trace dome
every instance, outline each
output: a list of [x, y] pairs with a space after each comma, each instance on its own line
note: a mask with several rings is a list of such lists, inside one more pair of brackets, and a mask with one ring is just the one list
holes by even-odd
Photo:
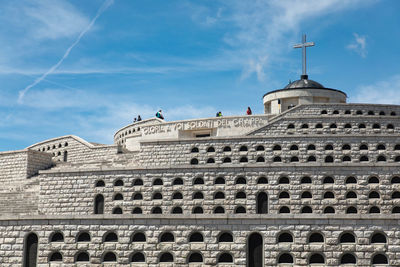
[[300, 80], [297, 80], [288, 84], [284, 89], [290, 89], [309, 88], [316, 88], [320, 89], [325, 87], [321, 84], [313, 80], [309, 80], [308, 77], [308, 75], [302, 75]]

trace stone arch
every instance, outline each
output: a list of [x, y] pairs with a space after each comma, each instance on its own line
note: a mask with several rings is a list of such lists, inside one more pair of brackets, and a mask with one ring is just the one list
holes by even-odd
[[257, 213], [260, 214], [267, 214], [268, 212], [268, 197], [267, 193], [263, 192], [259, 192], [257, 195]]
[[354, 243], [356, 242], [356, 238], [354, 234], [351, 232], [346, 232], [342, 233], [339, 237], [339, 242], [342, 243]]
[[83, 231], [79, 233], [78, 234], [76, 238], [76, 242], [89, 242], [91, 241], [91, 237], [89, 233], [90, 232], [84, 231]]
[[312, 208], [309, 206], [306, 206], [302, 207], [302, 208], [300, 212], [301, 213], [312, 213]]
[[97, 194], [94, 200], [94, 214], [103, 214], [104, 212], [104, 196], [101, 194]]
[[257, 184], [268, 184], [268, 179], [266, 177], [262, 176], [263, 177], [259, 177], [257, 181]]
[[95, 184], [95, 187], [105, 187], [105, 182], [102, 180], [97, 180]]
[[235, 209], [235, 213], [237, 214], [246, 213], [246, 208], [242, 206], [237, 206]]
[[204, 242], [204, 238], [202, 234], [199, 232], [192, 232], [189, 236], [188, 240], [190, 243], [195, 242]]
[[294, 262], [293, 257], [290, 253], [286, 253], [286, 252], [279, 255], [277, 263], [280, 264], [293, 264]]
[[178, 177], [179, 178], [175, 178], [173, 181], [173, 185], [183, 185], [184, 184], [183, 179]]
[[236, 193], [235, 198], [236, 199], [246, 199], [246, 193], [244, 191], [240, 191]]
[[175, 240], [175, 239], [174, 235], [170, 232], [165, 232], [161, 234], [159, 240], [159, 242], [174, 242]]
[[75, 254], [74, 261], [77, 262], [89, 262], [90, 260], [90, 256], [88, 252], [84, 251], [79, 251]]
[[355, 177], [351, 176], [350, 176], [346, 178], [345, 183], [348, 184], [355, 184], [357, 183], [357, 179]]
[[187, 257], [187, 263], [199, 262], [203, 262], [203, 257], [201, 253], [199, 252], [190, 252], [188, 256]]
[[290, 211], [289, 207], [285, 206], [281, 206], [283, 207], [280, 207], [279, 212], [281, 214], [290, 213]]
[[218, 236], [217, 238], [218, 242], [231, 242], [235, 241], [233, 239], [233, 235], [229, 232], [221, 232]]
[[225, 209], [221, 206], [218, 206], [214, 209], [213, 213], [216, 214], [221, 214], [225, 213]]
[[64, 242], [64, 237], [62, 232], [60, 231], [56, 231], [54, 232], [50, 235], [49, 240], [51, 242]]
[[114, 182], [114, 186], [123, 186], [124, 184], [123, 180], [121, 179], [116, 179]]
[[256, 151], [264, 151], [265, 150], [264, 146], [260, 145], [259, 144], [256, 148]]
[[159, 262], [173, 262], [174, 260], [173, 254], [172, 254], [169, 252], [164, 252], [160, 254], [159, 258]]
[[112, 213], [113, 214], [123, 214], [123, 211], [121, 207], [117, 206], [118, 207], [113, 208]]
[[353, 206], [351, 206], [346, 209], [346, 214], [357, 214], [357, 208]]
[[281, 177], [280, 176], [278, 183], [279, 184], [289, 184], [290, 182], [289, 183], [289, 178], [285, 176]]
[[140, 207], [136, 207], [132, 210], [132, 214], [142, 214], [142, 209]]
[[356, 258], [353, 254], [349, 253], [346, 253], [342, 255], [340, 259], [340, 264], [355, 264], [357, 263], [357, 259]]
[[199, 206], [197, 206], [193, 208], [192, 213], [195, 214], [203, 214], [204, 212], [203, 213], [203, 208]]
[[372, 258], [371, 263], [374, 264], [388, 264], [388, 259], [386, 255], [382, 253], [377, 253], [379, 254], [375, 254]]
[[155, 207], [153, 207], [151, 211], [152, 214], [162, 214], [162, 210], [161, 207], [157, 206]]
[[293, 236], [290, 232], [284, 231], [286, 232], [282, 232], [278, 234], [277, 239], [277, 243], [293, 243]]
[[217, 263], [233, 263], [233, 259], [232, 255], [228, 252], [224, 252], [219, 255], [218, 255], [217, 259]]
[[53, 251], [55, 252], [51, 252], [48, 257], [48, 262], [61, 262], [63, 261], [63, 257], [61, 253], [58, 251]]
[[31, 232], [25, 236], [24, 245], [24, 267], [36, 267], [37, 263], [38, 251], [38, 237], [35, 233]]
[[222, 177], [217, 177], [214, 182], [214, 184], [225, 184], [225, 179]]
[[182, 208], [178, 206], [176, 208], [175, 206], [172, 210], [172, 214], [182, 214], [183, 212]]
[[141, 232], [135, 232], [137, 233], [133, 233], [131, 238], [131, 242], [146, 242], [146, 237], [145, 233]]
[[243, 163], [248, 162], [248, 158], [246, 156], [242, 156], [239, 161], [239, 162]]
[[370, 242], [371, 244], [378, 243], [387, 243], [387, 239], [386, 235], [382, 232], [375, 232], [371, 235]]
[[111, 231], [107, 232], [103, 235], [103, 242], [118, 242], [118, 236], [115, 232]]
[[308, 243], [323, 243], [324, 241], [324, 236], [319, 232], [312, 232], [308, 237]]
[[117, 262], [117, 257], [115, 253], [114, 252], [108, 251], [103, 254], [101, 262]]
[[194, 193], [192, 198], [195, 199], [204, 199], [204, 196], [202, 192], [199, 191]]
[[314, 253], [312, 254], [311, 254], [308, 260], [308, 263], [311, 264], [325, 264], [325, 258], [323, 254], [321, 253]]
[[135, 252], [133, 253], [132, 253], [130, 257], [128, 258], [130, 258], [130, 262], [145, 262], [145, 256], [143, 252]]
[[143, 199], [143, 195], [139, 192], [137, 193], [135, 193], [132, 198], [132, 200], [142, 200]]
[[263, 239], [262, 235], [258, 233], [251, 233], [247, 240], [247, 266], [250, 267], [263, 267], [264, 265], [264, 256]]
[[335, 213], [335, 209], [331, 206], [328, 206], [324, 208], [323, 213], [326, 214], [333, 214]]

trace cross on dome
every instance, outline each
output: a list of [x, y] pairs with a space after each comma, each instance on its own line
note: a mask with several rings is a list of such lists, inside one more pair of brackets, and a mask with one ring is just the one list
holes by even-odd
[[316, 44], [313, 42], [306, 42], [306, 34], [303, 34], [302, 39], [302, 43], [294, 45], [293, 48], [302, 48], [302, 74], [301, 78], [303, 79], [307, 79], [308, 78], [306, 70], [306, 48], [309, 47], [313, 46]]

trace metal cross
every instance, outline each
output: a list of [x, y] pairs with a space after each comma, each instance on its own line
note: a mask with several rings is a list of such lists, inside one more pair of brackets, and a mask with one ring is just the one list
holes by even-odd
[[302, 39], [302, 43], [294, 45], [293, 48], [302, 48], [302, 75], [306, 76], [307, 75], [306, 70], [306, 47], [310, 47], [315, 45], [315, 43], [313, 42], [306, 42], [306, 36], [307, 35], [303, 34]]

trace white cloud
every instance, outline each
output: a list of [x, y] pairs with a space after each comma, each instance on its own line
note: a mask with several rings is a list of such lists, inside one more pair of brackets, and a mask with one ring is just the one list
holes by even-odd
[[225, 36], [225, 41], [236, 51], [236, 55], [242, 58], [244, 67], [242, 77], [248, 77], [252, 74], [256, 74], [259, 80], [265, 79], [268, 68], [277, 61], [281, 61], [280, 54], [287, 49], [293, 41], [293, 38], [300, 39], [300, 34], [299, 32], [303, 25], [317, 18], [343, 11], [352, 8], [356, 8], [374, 2], [374, 0], [367, 1], [361, 0], [310, 0], [306, 1], [302, 0], [292, 0], [288, 1], [272, 0], [259, 0], [250, 2], [238, 0], [229, 3], [233, 10], [229, 18], [225, 17], [224, 19], [233, 22], [239, 30], [235, 33]]
[[11, 1], [10, 4], [16, 6], [19, 11], [13, 19], [18, 20], [17, 25], [26, 29], [29, 34], [35, 38], [40, 39], [55, 39], [65, 37], [70, 37], [75, 35], [82, 31], [83, 27], [89, 23], [88, 18], [67, 1], [63, 0], [35, 0], [31, 1]]
[[39, 77], [32, 83], [19, 92], [18, 102], [21, 103], [25, 95], [30, 89], [38, 84], [42, 81], [49, 75], [53, 73], [63, 62], [69, 55], [72, 49], [79, 43], [81, 39], [93, 26], [96, 21], [102, 14], [104, 12], [108, 9], [107, 8], [113, 4], [114, 0], [105, 0], [101, 6], [98, 10], [97, 13], [87, 26], [83, 29], [75, 40], [67, 49], [59, 61]]
[[354, 40], [348, 45], [347, 44], [346, 48], [355, 52], [361, 56], [363, 58], [365, 58], [367, 54], [367, 50], [366, 47], [367, 45], [365, 36], [361, 36], [356, 33], [354, 33], [353, 36], [354, 36]]
[[[384, 104], [395, 104], [400, 105], [400, 93], [399, 95], [400, 87], [400, 75], [395, 75], [384, 81], [379, 81], [373, 84], [367, 85], [362, 85], [356, 88], [356, 92], [353, 97], [350, 97], [349, 102], [361, 103]], [[381, 92], [385, 92], [384, 94]]]

